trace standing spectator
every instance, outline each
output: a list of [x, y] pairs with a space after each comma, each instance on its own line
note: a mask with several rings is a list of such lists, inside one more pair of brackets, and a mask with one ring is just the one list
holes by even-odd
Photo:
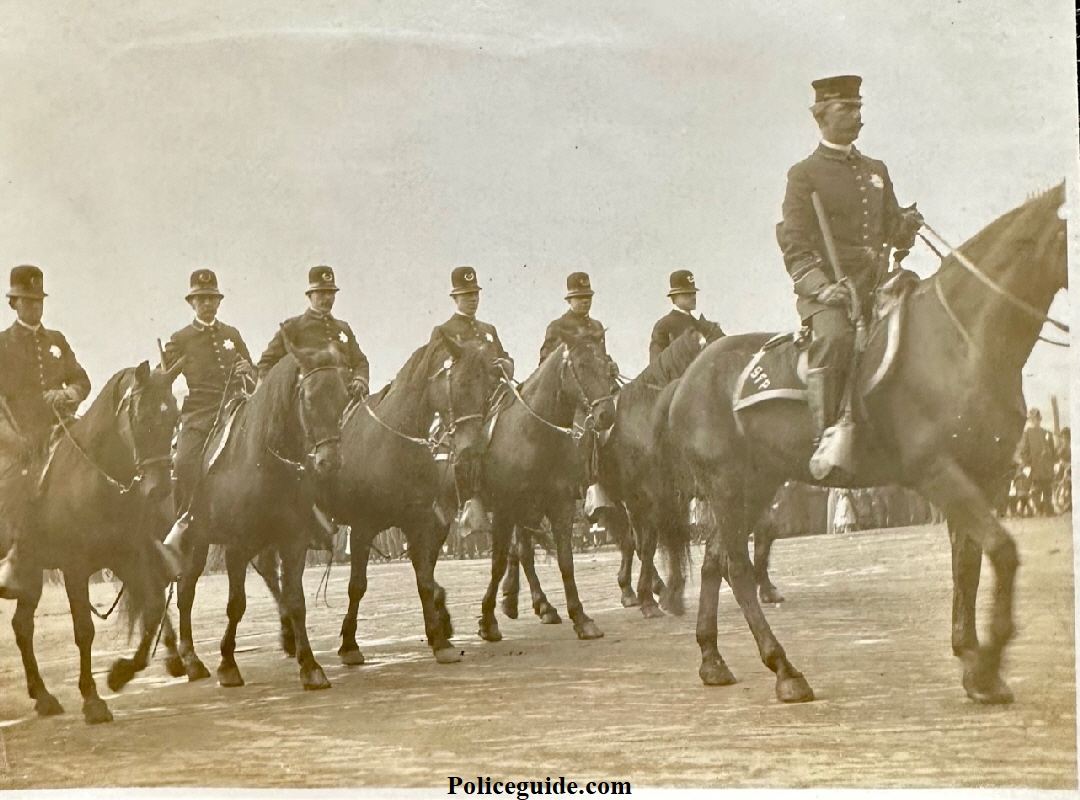
[[1029, 469], [1028, 476], [1031, 482], [1031, 491], [1032, 501], [1036, 514], [1049, 516], [1053, 513], [1051, 495], [1055, 461], [1055, 448], [1052, 434], [1041, 426], [1041, 413], [1036, 407], [1030, 410], [1028, 423], [1022, 434], [1019, 447], [1019, 460], [1022, 466]]

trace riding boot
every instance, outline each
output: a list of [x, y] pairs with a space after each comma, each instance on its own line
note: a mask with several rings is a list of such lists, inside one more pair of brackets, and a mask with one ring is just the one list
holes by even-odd
[[816, 448], [809, 465], [811, 475], [818, 480], [826, 480], [836, 470], [850, 475], [854, 473], [853, 425], [849, 419], [838, 422], [843, 394], [843, 373], [835, 368], [810, 369], [807, 377], [808, 395], [814, 423]]
[[25, 592], [29, 584], [29, 558], [21, 556], [19, 544], [15, 542], [0, 561], [0, 599], [16, 599]]

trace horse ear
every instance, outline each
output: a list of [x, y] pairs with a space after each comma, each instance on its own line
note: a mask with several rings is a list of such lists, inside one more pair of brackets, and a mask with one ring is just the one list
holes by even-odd
[[292, 342], [285, 328], [284, 324], [280, 324], [279, 328], [284, 346], [287, 353], [294, 356], [298, 360], [300, 358], [295, 347]]
[[444, 345], [454, 359], [459, 359], [462, 355], [464, 350], [464, 346], [462, 342], [448, 334], [441, 332]]
[[146, 382], [149, 377], [151, 372], [148, 361], [144, 361], [136, 367], [134, 375], [135, 381], [138, 384], [142, 384]]
[[186, 361], [186, 355], [177, 360], [172, 367], [164, 371], [164, 376], [170, 385], [173, 383], [181, 371]]

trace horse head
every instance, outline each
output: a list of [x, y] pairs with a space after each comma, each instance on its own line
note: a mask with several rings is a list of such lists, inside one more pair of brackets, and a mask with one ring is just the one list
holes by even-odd
[[171, 386], [181, 366], [178, 362], [170, 371], [159, 368], [152, 369], [145, 360], [134, 369], [132, 378], [117, 407], [117, 415], [121, 425], [121, 436], [126, 442], [133, 456], [139, 492], [145, 499], [166, 503], [170, 512], [172, 507], [168, 502], [171, 495], [171, 445], [179, 417], [176, 400]]
[[483, 426], [496, 382], [490, 366], [494, 355], [487, 345], [473, 342], [463, 343], [443, 333], [440, 340], [449, 355], [432, 377], [428, 384], [429, 402], [445, 423], [457, 466], [467, 472], [475, 466], [484, 448]]
[[342, 415], [349, 401], [343, 368], [338, 353], [331, 349], [303, 350], [290, 347], [289, 350], [296, 360], [299, 368], [297, 383], [299, 417], [304, 437], [304, 451], [311, 462], [317, 479], [324, 479], [336, 471], [340, 464], [340, 427]]
[[587, 412], [595, 424], [595, 430], [605, 430], [613, 424], [615, 407], [612, 386], [611, 362], [605, 351], [602, 338], [587, 332], [568, 339], [565, 345], [562, 368], [562, 393], [569, 393], [569, 399]]

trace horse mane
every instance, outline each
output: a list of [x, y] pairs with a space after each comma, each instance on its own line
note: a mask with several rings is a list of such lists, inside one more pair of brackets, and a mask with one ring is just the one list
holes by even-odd
[[116, 419], [116, 413], [124, 393], [131, 385], [135, 369], [129, 366], [120, 370], [111, 377], [87, 409], [83, 416], [74, 423], [67, 426], [81, 442], [89, 444], [97, 440], [101, 434], [113, 427]]
[[[255, 392], [248, 398], [246, 406], [241, 411], [251, 426], [252, 436], [258, 441], [279, 440], [289, 426], [289, 417], [293, 407], [293, 392], [300, 369], [300, 365], [292, 354], [288, 354], [275, 364], [258, 385]], [[330, 366], [338, 362], [328, 350], [326, 360], [321, 352], [313, 355], [312, 366]]]
[[692, 327], [679, 336], [648, 365], [644, 370], [621, 389], [621, 402], [629, 402], [637, 398], [642, 392], [661, 387], [682, 376], [690, 364], [702, 350], [700, 334]]
[[391, 396], [400, 393], [411, 395], [415, 392], [423, 390], [434, 371], [432, 362], [441, 349], [433, 340], [416, 349], [391, 381], [381, 390], [371, 397], [370, 405], [374, 408]]
[[[963, 255], [977, 262], [990, 253], [1001, 249], [1002, 242], [1009, 242], [1011, 246], [1022, 245], [1025, 236], [1016, 234], [1025, 232], [1017, 229], [1027, 228], [1029, 214], [1042, 211], [1044, 205], [1052, 204], [1059, 205], [1065, 203], [1065, 186], [1063, 182], [1050, 188], [1032, 195], [1023, 203], [1001, 215], [961, 245]], [[954, 255], [950, 254], [943, 259], [938, 271], [942, 272], [963, 269]]]

